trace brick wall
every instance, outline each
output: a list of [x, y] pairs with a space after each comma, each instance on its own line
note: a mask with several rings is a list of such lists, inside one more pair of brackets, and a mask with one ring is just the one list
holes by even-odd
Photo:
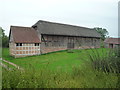
[[15, 45], [17, 44], [13, 43], [8, 44], [10, 45], [10, 55], [14, 56], [15, 57], [22, 57], [35, 55], [39, 55], [40, 53], [40, 46], [35, 46], [34, 42], [33, 44], [26, 44], [22, 43], [22, 46], [17, 46]]
[[42, 54], [52, 52], [63, 50], [66, 50], [68, 48], [63, 48], [59, 47], [61, 48], [53, 47], [49, 48], [48, 46], [47, 48], [45, 47], [43, 48], [42, 48], [41, 52]]

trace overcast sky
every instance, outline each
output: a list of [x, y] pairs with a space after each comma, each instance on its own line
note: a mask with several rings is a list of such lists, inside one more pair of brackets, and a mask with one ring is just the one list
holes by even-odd
[[12, 25], [19, 26], [25, 26], [30, 27], [34, 24], [39, 20], [43, 20], [48, 21], [62, 23], [75, 25], [92, 28], [96, 27], [100, 27], [105, 28], [108, 30], [110, 36], [113, 37], [117, 37], [118, 35], [118, 1], [120, 0], [0, 0], [0, 26], [4, 29], [6, 34], [9, 35], [10, 26]]

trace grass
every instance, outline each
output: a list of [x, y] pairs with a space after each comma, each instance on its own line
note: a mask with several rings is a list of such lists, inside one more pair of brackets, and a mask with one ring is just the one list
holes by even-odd
[[2, 82], [3, 84], [3, 88], [35, 88], [116, 88], [116, 86], [118, 78], [115, 74], [104, 74], [106, 73], [90, 70], [92, 69], [84, 66], [83, 65], [84, 69], [83, 68], [75, 67], [72, 69], [72, 73], [57, 71], [52, 71], [52, 72], [46, 69], [45, 70], [43, 69], [37, 70], [37, 71], [33, 69], [26, 70], [25, 72], [21, 72], [18, 70], [11, 71], [7, 71], [3, 69], [3, 78]]
[[15, 69], [15, 67], [11, 65], [10, 64], [3, 61], [1, 62], [9, 68], [14, 69]]
[[95, 70], [92, 66], [92, 61], [95, 59], [102, 59], [103, 56], [107, 57], [107, 55], [105, 53], [109, 52], [109, 49], [102, 48], [98, 49], [77, 50], [72, 50], [72, 53], [66, 51], [51, 53], [43, 55], [37, 56], [33, 56], [21, 58], [14, 58], [10, 56], [8, 52], [9, 52], [8, 48], [4, 48], [3, 51], [3, 58], [16, 64], [26, 69], [23, 71], [22, 71], [15, 69], [11, 71], [6, 71], [8, 70], [3, 69], [3, 79], [2, 77], [3, 88], [47, 88], [115, 88], [119, 86], [119, 79], [120, 79], [116, 73], [109, 73], [109, 74], [104, 72]]
[[67, 53], [67, 51], [52, 53], [47, 54], [38, 56], [32, 56], [20, 58], [14, 58], [8, 55], [10, 54], [7, 52], [9, 52], [8, 48], [4, 48], [3, 51], [3, 58], [20, 66], [24, 68], [28, 68], [32, 67], [36, 69], [42, 68], [46, 67], [52, 70], [60, 69], [63, 70], [69, 71], [71, 70], [73, 66], [79, 66], [81, 64], [82, 60], [82, 58], [80, 61], [80, 55], [81, 53], [82, 57], [86, 56], [82, 53], [82, 49], [81, 51], [77, 50], [74, 50], [74, 53]]

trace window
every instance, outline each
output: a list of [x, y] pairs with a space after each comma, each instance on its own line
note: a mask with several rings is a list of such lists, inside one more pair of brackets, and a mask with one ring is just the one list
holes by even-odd
[[39, 43], [35, 43], [35, 46], [39, 46]]
[[22, 46], [22, 43], [16, 43], [16, 46]]

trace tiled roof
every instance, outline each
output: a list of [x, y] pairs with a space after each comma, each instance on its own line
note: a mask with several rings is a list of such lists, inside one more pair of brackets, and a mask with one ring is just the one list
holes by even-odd
[[30, 27], [25, 27], [15, 26], [11, 26], [10, 31], [11, 29], [10, 34], [11, 32], [14, 40], [14, 42], [19, 43], [40, 43], [39, 37], [38, 36], [36, 30]]
[[120, 38], [107, 38], [107, 40], [106, 38], [104, 42], [106, 43], [113, 44], [120, 44]]

